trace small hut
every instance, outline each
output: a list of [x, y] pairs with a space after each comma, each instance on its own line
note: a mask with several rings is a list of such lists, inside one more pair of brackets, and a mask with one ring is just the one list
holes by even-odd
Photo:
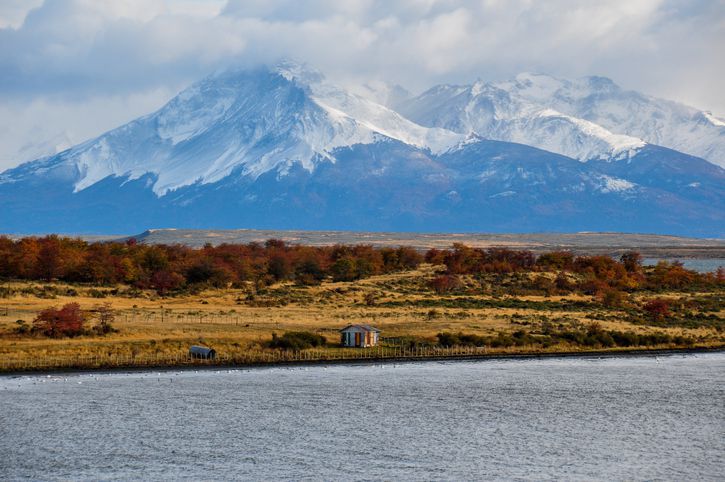
[[341, 336], [341, 343], [343, 347], [370, 347], [378, 345], [380, 330], [377, 329], [368, 325], [355, 324], [351, 324], [340, 330]]
[[211, 360], [215, 359], [216, 353], [214, 349], [206, 347], [196, 345], [192, 345], [189, 350], [189, 353], [192, 358], [208, 359]]

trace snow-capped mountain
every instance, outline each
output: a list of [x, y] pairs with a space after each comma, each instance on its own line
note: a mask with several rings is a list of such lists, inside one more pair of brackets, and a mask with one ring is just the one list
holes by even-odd
[[559, 79], [547, 75], [524, 73], [509, 81], [495, 83], [479, 81], [471, 85], [439, 85], [396, 106], [402, 114], [423, 125], [446, 128], [462, 134], [475, 133], [487, 138], [528, 144], [585, 161], [592, 159], [628, 159], [647, 143], [660, 145], [703, 158], [721, 166], [725, 166], [725, 123], [708, 113], [673, 102], [622, 89], [609, 79], [601, 77], [587, 77], [571, 81]]
[[[477, 83], [471, 86], [439, 86], [415, 98], [382, 82], [351, 91], [328, 82], [321, 73], [290, 61], [275, 66], [217, 72], [183, 91], [161, 109], [58, 154], [24, 164], [0, 174], [0, 230], [8, 232], [137, 232], [153, 227], [214, 228], [269, 228], [449, 231], [630, 231], [709, 236], [725, 236], [725, 170], [708, 161], [619, 133], [567, 111], [565, 103], [552, 104], [548, 80], [535, 88]], [[413, 120], [390, 108], [396, 106]]]
[[256, 176], [273, 169], [285, 170], [293, 162], [300, 162], [305, 169], [313, 170], [316, 163], [327, 161], [334, 162], [332, 151], [338, 147], [375, 142], [378, 136], [396, 139], [411, 145], [441, 151], [457, 143], [461, 136], [442, 129], [421, 127], [387, 108], [328, 83], [320, 73], [296, 63], [283, 62], [271, 69], [234, 70], [217, 73], [186, 89], [158, 111], [77, 146], [54, 158], [52, 165], [79, 173], [74, 185], [76, 193], [110, 176], [123, 177], [134, 180], [150, 173], [155, 176], [152, 189], [158, 195], [199, 182], [203, 184], [219, 181], [239, 167], [244, 175]]
[[519, 75], [514, 81], [498, 84], [502, 88], [533, 102], [549, 104], [552, 108], [569, 115], [590, 121], [614, 132], [640, 138], [650, 143], [660, 145], [706, 159], [721, 166], [725, 166], [725, 122], [709, 113], [678, 103], [623, 89], [606, 77], [590, 77], [569, 81], [542, 75]]

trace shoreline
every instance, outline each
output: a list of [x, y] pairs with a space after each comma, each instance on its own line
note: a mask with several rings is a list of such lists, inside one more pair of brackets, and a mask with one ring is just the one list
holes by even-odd
[[522, 360], [560, 358], [617, 358], [650, 357], [707, 353], [725, 353], [725, 346], [718, 347], [670, 348], [611, 350], [599, 350], [568, 352], [510, 353], [473, 354], [434, 356], [414, 356], [348, 359], [320, 359], [242, 363], [219, 363], [202, 361], [192, 364], [166, 364], [119, 367], [85, 367], [71, 368], [65, 367], [4, 371], [0, 371], [0, 378], [15, 378], [23, 376], [102, 374], [156, 372], [207, 371], [225, 369], [230, 370], [287, 367], [387, 364], [393, 363], [440, 362], [515, 360]]

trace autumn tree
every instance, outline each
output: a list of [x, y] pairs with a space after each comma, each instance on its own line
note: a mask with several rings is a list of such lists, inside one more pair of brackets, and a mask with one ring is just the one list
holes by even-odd
[[82, 311], [78, 303], [69, 303], [59, 309], [55, 308], [49, 308], [42, 311], [38, 314], [33, 322], [33, 331], [42, 335], [55, 338], [77, 336], [84, 333], [84, 325], [87, 317], [86, 313]]
[[671, 315], [670, 310], [670, 304], [668, 300], [661, 298], [656, 298], [647, 302], [643, 307], [644, 311], [656, 322], [661, 322]]
[[115, 320], [115, 313], [110, 303], [105, 303], [94, 308], [94, 310], [98, 318], [98, 325], [94, 328], [97, 333], [102, 334], [107, 334], [116, 331], [113, 327], [113, 323]]
[[572, 270], [574, 263], [574, 255], [568, 251], [555, 251], [541, 254], [536, 261], [536, 265], [545, 270], [552, 271]]
[[429, 283], [430, 287], [438, 294], [445, 294], [460, 288], [462, 285], [462, 283], [458, 276], [454, 275], [443, 275], [433, 278]]
[[355, 261], [347, 257], [338, 259], [330, 268], [330, 271], [334, 282], [345, 281], [352, 281], [358, 278], [358, 274]]
[[310, 258], [301, 263], [297, 268], [295, 272], [297, 282], [303, 285], [313, 285], [320, 284], [326, 275], [320, 266], [320, 263], [314, 259]]
[[170, 292], [182, 286], [185, 280], [183, 276], [176, 272], [164, 270], [161, 270], [154, 273], [151, 278], [151, 287], [157, 291], [159, 295], [164, 296]]
[[635, 251], [628, 251], [620, 256], [620, 261], [623, 265], [626, 270], [630, 273], [638, 273], [641, 271], [643, 258], [639, 252]]

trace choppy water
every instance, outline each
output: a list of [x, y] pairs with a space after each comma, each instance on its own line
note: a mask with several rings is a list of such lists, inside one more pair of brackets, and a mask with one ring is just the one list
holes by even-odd
[[632, 358], [519, 360], [293, 368], [217, 371], [117, 374], [0, 378], [0, 479], [59, 480], [141, 479], [148, 480], [310, 479], [465, 480], [498, 479], [537, 480], [722, 480], [725, 476], [725, 353]]
[[[716, 271], [721, 267], [725, 267], [725, 259], [721, 258], [713, 258], [691, 259], [686, 258], [682, 259], [672, 258], [668, 258], [664, 261], [680, 261], [686, 269], [688, 269], [703, 273]], [[646, 258], [642, 260], [644, 265], [653, 266], [664, 259], [659, 258]]]

